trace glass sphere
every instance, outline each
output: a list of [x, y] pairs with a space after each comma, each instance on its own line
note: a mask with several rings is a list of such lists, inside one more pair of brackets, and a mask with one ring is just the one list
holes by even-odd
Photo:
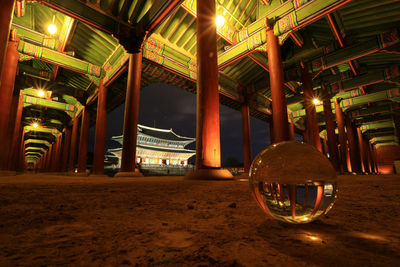
[[336, 171], [326, 157], [311, 145], [292, 141], [287, 141], [274, 144], [265, 149], [257, 155], [252, 164], [249, 175], [250, 187], [259, 206], [268, 214], [274, 218], [289, 223], [299, 224], [302, 223], [308, 223], [327, 213], [332, 207], [337, 197]]

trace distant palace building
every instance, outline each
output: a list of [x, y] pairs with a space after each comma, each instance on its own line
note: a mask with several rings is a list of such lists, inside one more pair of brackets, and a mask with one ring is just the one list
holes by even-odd
[[[136, 160], [137, 163], [142, 166], [149, 165], [154, 165], [187, 166], [189, 158], [195, 155], [196, 151], [187, 149], [184, 147], [195, 141], [195, 138], [185, 137], [177, 135], [172, 129], [162, 129], [149, 127], [138, 124]], [[120, 167], [122, 152], [122, 147], [120, 148], [109, 149], [106, 151], [114, 155], [118, 158], [118, 167]], [[123, 135], [119, 136], [113, 136], [112, 139], [118, 142], [122, 145]]]

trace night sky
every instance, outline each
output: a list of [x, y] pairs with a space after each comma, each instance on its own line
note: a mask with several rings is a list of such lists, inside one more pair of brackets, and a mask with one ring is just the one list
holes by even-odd
[[[142, 87], [140, 99], [139, 124], [152, 127], [167, 129], [172, 128], [178, 135], [191, 137], [195, 137], [196, 133], [196, 95], [174, 86], [161, 83], [155, 83], [143, 88]], [[220, 104], [221, 146], [221, 159], [223, 164], [228, 157], [235, 157], [239, 162], [243, 162], [242, 136], [241, 123], [241, 112]], [[252, 149], [253, 158], [263, 149], [270, 144], [269, 123], [250, 117]], [[111, 136], [121, 135], [123, 130], [124, 103], [108, 114], [107, 121], [107, 127], [106, 148], [112, 148], [119, 147], [119, 144], [111, 140]], [[89, 144], [89, 151], [93, 151], [94, 141], [95, 125], [90, 129]], [[195, 149], [194, 143], [187, 148]], [[189, 161], [194, 163], [194, 156]]]

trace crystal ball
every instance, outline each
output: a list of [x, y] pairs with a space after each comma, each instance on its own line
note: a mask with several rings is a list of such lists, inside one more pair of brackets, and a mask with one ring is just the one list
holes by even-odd
[[326, 156], [321, 153], [311, 145], [292, 141], [287, 141], [274, 144], [268, 147], [258, 154], [252, 164], [249, 175], [250, 188], [258, 204], [264, 212], [276, 219], [284, 222], [296, 224], [307, 223], [317, 219], [331, 209], [337, 197], [336, 171]]

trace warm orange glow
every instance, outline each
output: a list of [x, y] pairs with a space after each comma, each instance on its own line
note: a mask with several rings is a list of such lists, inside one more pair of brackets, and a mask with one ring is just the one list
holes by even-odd
[[37, 94], [39, 97], [43, 97], [45, 94], [45, 92], [41, 89], [40, 88], [37, 92]]
[[321, 102], [318, 98], [314, 98], [313, 101], [314, 105], [320, 105], [321, 103]]
[[57, 28], [53, 23], [49, 25], [48, 28], [48, 32], [52, 35], [56, 33], [57, 32]]
[[216, 20], [216, 26], [219, 27], [223, 26], [225, 22], [225, 18], [223, 16], [219, 15], [217, 15]]

